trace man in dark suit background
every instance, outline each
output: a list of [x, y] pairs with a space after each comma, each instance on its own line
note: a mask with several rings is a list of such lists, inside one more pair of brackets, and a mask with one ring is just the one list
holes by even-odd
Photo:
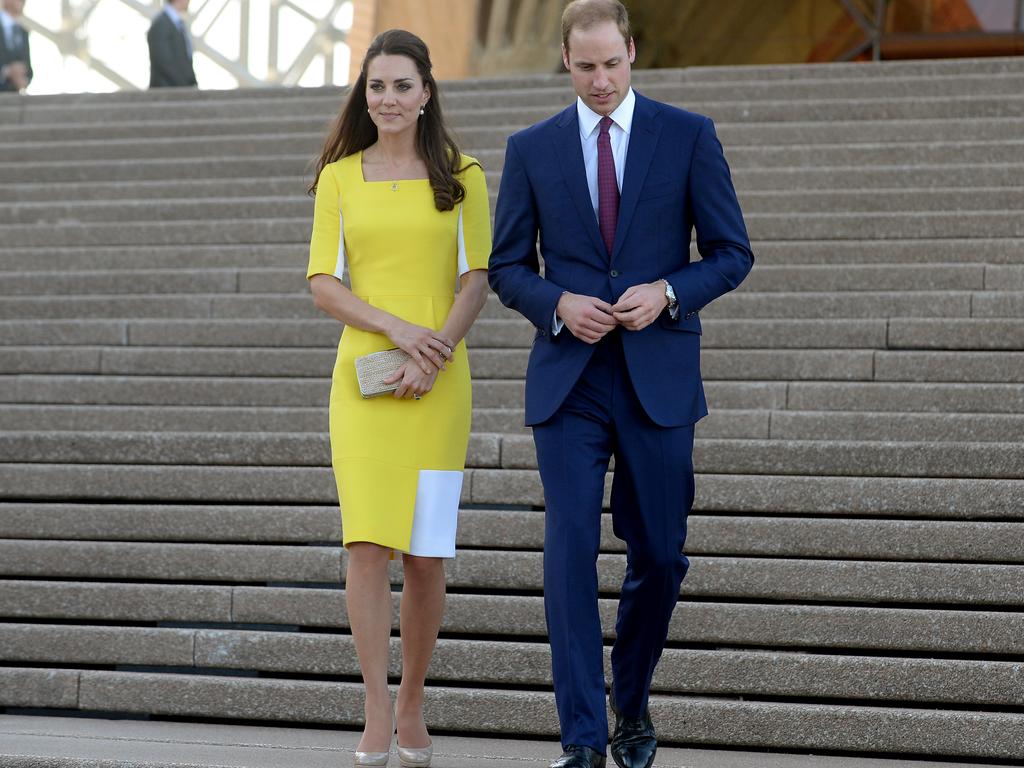
[[[513, 135], [508, 142], [497, 204], [489, 280], [502, 302], [526, 316], [536, 328], [526, 376], [526, 424], [532, 426], [545, 499], [544, 589], [553, 678], [564, 753], [551, 768], [604, 768], [608, 743], [602, 630], [599, 612], [597, 571], [604, 478], [612, 455], [616, 459], [611, 504], [614, 532], [627, 543], [627, 561], [611, 653], [612, 681], [610, 703], [616, 718], [610, 753], [621, 768], [651, 768], [658, 743], [647, 705], [651, 678], [666, 641], [669, 623], [688, 564], [682, 550], [695, 489], [692, 456], [694, 424], [707, 413], [699, 365], [701, 308], [741, 283], [753, 265], [753, 256], [725, 157], [711, 119], [645, 98], [630, 88], [630, 66], [636, 56], [626, 10], [618, 0], [577, 0], [567, 6], [562, 21], [563, 57], [579, 99], [555, 117]], [[695, 231], [701, 261], [689, 261], [691, 230]], [[538, 238], [545, 273], [539, 274]]]
[[189, 0], [167, 0], [164, 9], [155, 17], [147, 34], [149, 48], [151, 68], [150, 88], [180, 86], [198, 86], [192, 62], [193, 52], [192, 42], [184, 17], [189, 5]]
[[21, 91], [27, 87], [33, 77], [28, 34], [24, 27], [18, 22], [23, 12], [25, 0], [3, 0], [0, 16], [0, 91]]

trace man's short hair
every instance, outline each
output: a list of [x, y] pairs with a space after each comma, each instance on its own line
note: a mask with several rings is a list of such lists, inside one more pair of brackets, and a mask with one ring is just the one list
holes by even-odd
[[562, 42], [564, 47], [568, 52], [569, 48], [568, 38], [573, 28], [588, 29], [603, 22], [610, 21], [615, 23], [623, 37], [627, 47], [632, 36], [627, 9], [619, 0], [573, 0], [565, 9], [562, 16]]

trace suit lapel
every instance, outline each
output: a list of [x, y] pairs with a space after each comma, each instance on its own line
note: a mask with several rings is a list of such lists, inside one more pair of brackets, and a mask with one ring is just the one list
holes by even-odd
[[618, 219], [616, 226], [616, 235], [612, 253], [614, 258], [621, 249], [638, 201], [639, 195], [650, 166], [661, 129], [661, 125], [657, 117], [657, 108], [655, 103], [635, 92], [636, 99], [630, 137], [625, 164]]
[[607, 253], [593, 208], [584, 165], [576, 104], [574, 102], [570, 107], [563, 111], [556, 121], [557, 132], [555, 137], [556, 155], [573, 202], [578, 214], [594, 245], [603, 256]]

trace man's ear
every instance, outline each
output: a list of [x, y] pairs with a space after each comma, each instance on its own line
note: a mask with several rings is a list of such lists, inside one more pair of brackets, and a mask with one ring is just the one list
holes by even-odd
[[570, 70], [569, 55], [568, 51], [564, 44], [563, 44], [561, 48], [562, 54], [562, 58], [563, 64], [566, 70]]
[[632, 37], [630, 37], [627, 48], [629, 61], [631, 64], [634, 63], [636, 53], [634, 41]]

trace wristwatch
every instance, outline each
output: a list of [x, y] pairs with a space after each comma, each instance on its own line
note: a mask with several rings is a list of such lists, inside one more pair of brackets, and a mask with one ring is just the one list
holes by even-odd
[[660, 279], [665, 283], [665, 296], [668, 302], [667, 309], [671, 312], [675, 311], [678, 303], [673, 287], [665, 278]]

